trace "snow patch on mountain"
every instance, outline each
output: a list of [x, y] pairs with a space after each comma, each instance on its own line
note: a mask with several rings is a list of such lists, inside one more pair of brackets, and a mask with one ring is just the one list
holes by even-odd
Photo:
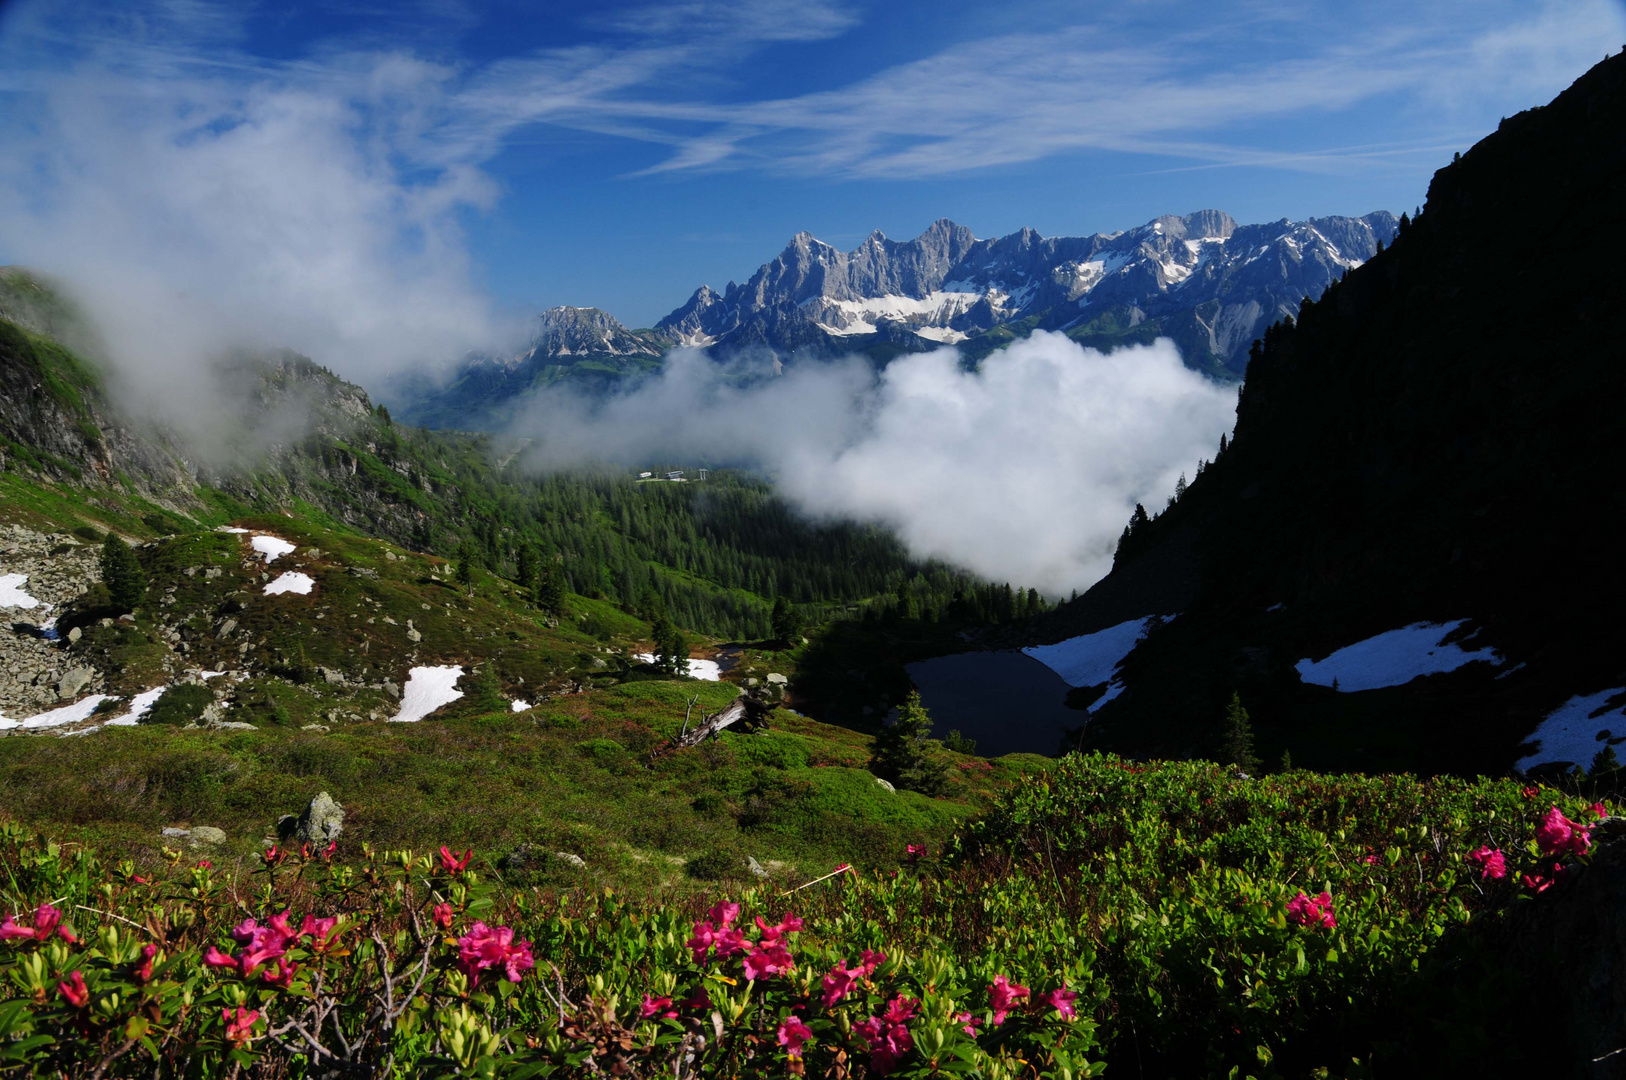
[[401, 708], [389, 722], [404, 723], [420, 721], [438, 709], [464, 696], [463, 692], [456, 689], [456, 684], [463, 674], [463, 668], [459, 665], [421, 666], [410, 669], [407, 681], [403, 689]]
[[21, 588], [28, 581], [28, 575], [17, 573], [0, 575], [0, 607], [11, 607], [29, 609], [39, 606], [40, 602]]
[[1155, 616], [1126, 621], [1099, 631], [1074, 637], [1051, 645], [1026, 647], [1022, 652], [1050, 668], [1069, 685], [1075, 687], [1095, 686], [1113, 679], [1116, 669], [1145, 636]]
[[1485, 662], [1500, 666], [1504, 660], [1496, 650], [1483, 647], [1469, 650], [1456, 643], [1444, 644], [1444, 640], [1462, 626], [1466, 619], [1445, 623], [1421, 622], [1373, 636], [1340, 649], [1318, 662], [1305, 657], [1294, 666], [1304, 682], [1350, 692], [1400, 686], [1424, 675], [1451, 672], [1470, 663]]
[[1544, 718], [1531, 737], [1538, 744], [1536, 750], [1515, 762], [1515, 770], [1524, 771], [1541, 764], [1569, 763], [1589, 768], [1593, 757], [1605, 747], [1626, 739], [1626, 704], [1609, 710], [1607, 702], [1626, 693], [1626, 687], [1617, 687], [1589, 695], [1576, 695]]

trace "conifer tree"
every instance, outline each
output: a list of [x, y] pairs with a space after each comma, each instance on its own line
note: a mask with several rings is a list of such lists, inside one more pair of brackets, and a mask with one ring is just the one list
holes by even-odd
[[926, 742], [931, 730], [931, 718], [917, 691], [911, 691], [891, 726], [884, 726], [875, 738], [870, 765], [871, 771], [901, 788], [931, 795], [940, 793], [947, 786], [946, 765], [934, 762], [927, 754]]
[[1226, 712], [1221, 754], [1222, 762], [1235, 765], [1239, 770], [1250, 775], [1256, 775], [1259, 770], [1259, 763], [1253, 748], [1253, 737], [1249, 715], [1241, 702], [1239, 693], [1234, 692]]
[[479, 554], [472, 537], [465, 536], [458, 547], [456, 555], [457, 564], [456, 571], [456, 579], [464, 588], [469, 596], [473, 596], [474, 574], [479, 562]]
[[502, 688], [493, 664], [488, 660], [472, 678], [473, 691], [463, 705], [484, 712], [507, 711], [507, 702], [502, 693]]
[[530, 543], [523, 543], [518, 547], [517, 560], [517, 582], [526, 592], [533, 592], [536, 587], [536, 581], [538, 566], [535, 550]]
[[1617, 771], [1620, 767], [1613, 746], [1607, 743], [1595, 754], [1587, 774], [1592, 777], [1597, 777]]
[[801, 634], [803, 622], [801, 614], [782, 593], [775, 600], [771, 615], [771, 631], [774, 639], [788, 646], [796, 644]]
[[534, 596], [536, 605], [549, 614], [558, 615], [563, 613], [567, 589], [562, 570], [556, 562], [550, 561], [544, 565], [536, 580]]
[[672, 677], [688, 674], [688, 641], [662, 610], [653, 620], [651, 633], [654, 640], [654, 666], [660, 671]]
[[148, 586], [146, 575], [135, 553], [121, 537], [110, 531], [106, 536], [100, 556], [100, 568], [103, 581], [109, 591], [113, 607], [120, 613], [132, 612], [144, 599]]

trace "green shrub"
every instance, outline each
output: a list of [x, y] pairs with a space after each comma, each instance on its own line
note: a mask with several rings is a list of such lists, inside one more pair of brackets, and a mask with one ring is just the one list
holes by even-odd
[[686, 874], [692, 878], [704, 881], [735, 880], [742, 879], [746, 873], [746, 863], [744, 858], [736, 852], [719, 849], [713, 849], [688, 860], [684, 868]]
[[205, 709], [215, 701], [215, 695], [207, 685], [200, 683], [183, 683], [170, 686], [139, 721], [144, 724], [184, 726], [198, 721]]

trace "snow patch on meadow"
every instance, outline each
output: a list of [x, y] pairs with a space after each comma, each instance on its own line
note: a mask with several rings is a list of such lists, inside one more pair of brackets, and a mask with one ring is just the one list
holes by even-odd
[[40, 602], [22, 589], [28, 578], [26, 574], [11, 573], [0, 576], [0, 607], [12, 607], [28, 609], [38, 606]]
[[303, 595], [309, 595], [314, 585], [314, 579], [305, 573], [294, 571], [287, 571], [265, 586], [265, 595], [276, 595], [284, 593], [295, 593]]
[[516, 699], [510, 702], [511, 713], [517, 713], [525, 711], [532, 707], [529, 703], [521, 699]]
[[1305, 657], [1295, 665], [1303, 682], [1332, 687], [1336, 681], [1339, 692], [1351, 692], [1404, 685], [1423, 675], [1450, 672], [1473, 662], [1488, 662], [1498, 666], [1504, 662], [1499, 652], [1485, 647], [1469, 650], [1456, 643], [1440, 644], [1467, 621], [1458, 619], [1447, 623], [1417, 623], [1377, 635], [1337, 650], [1318, 663]]
[[424, 666], [411, 668], [403, 693], [400, 711], [389, 721], [402, 723], [419, 721], [436, 710], [464, 696], [462, 691], [456, 690], [456, 683], [464, 673], [460, 664], [436, 667]]
[[98, 706], [103, 702], [111, 699], [106, 695], [92, 695], [73, 704], [26, 718], [21, 720], [13, 720], [0, 713], [0, 730], [49, 728], [83, 721], [89, 718]]
[[[706, 659], [688, 659], [688, 675], [693, 678], [708, 681], [721, 681], [721, 668], [717, 661]], [[654, 654], [649, 653], [635, 654], [635, 659], [645, 663], [653, 664], [655, 660]]]
[[1605, 711], [1609, 699], [1626, 693], [1626, 687], [1618, 687], [1589, 695], [1577, 695], [1545, 717], [1531, 737], [1538, 742], [1537, 749], [1515, 763], [1515, 770], [1523, 771], [1541, 764], [1568, 762], [1589, 769], [1594, 756], [1606, 746], [1626, 735], [1626, 705]]
[[151, 709], [166, 690], [167, 686], [160, 686], [136, 695], [131, 702], [129, 711], [108, 721], [108, 726], [135, 726]]
[[252, 537], [250, 542], [253, 550], [261, 554], [268, 565], [280, 556], [292, 553], [296, 550], [296, 545], [273, 535], [263, 534], [257, 534]]

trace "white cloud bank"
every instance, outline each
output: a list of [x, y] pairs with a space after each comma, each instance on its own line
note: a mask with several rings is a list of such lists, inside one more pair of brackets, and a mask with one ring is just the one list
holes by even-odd
[[1103, 354], [1056, 334], [1038, 332], [964, 371], [955, 349], [901, 357], [875, 376], [864, 362], [795, 365], [781, 377], [741, 387], [733, 372], [694, 352], [675, 353], [661, 376], [595, 407], [561, 395], [541, 398], [514, 430], [535, 439], [532, 462], [553, 467], [604, 458], [625, 462], [674, 457], [760, 463], [772, 472], [783, 494], [814, 516], [879, 521], [892, 527], [917, 555], [943, 559], [991, 578], [1062, 593], [1088, 586], [1109, 571], [1116, 541], [1136, 502], [1162, 503], [1182, 471], [1189, 477], [1234, 423], [1234, 392], [1184, 367], [1173, 344], [1165, 340]]

